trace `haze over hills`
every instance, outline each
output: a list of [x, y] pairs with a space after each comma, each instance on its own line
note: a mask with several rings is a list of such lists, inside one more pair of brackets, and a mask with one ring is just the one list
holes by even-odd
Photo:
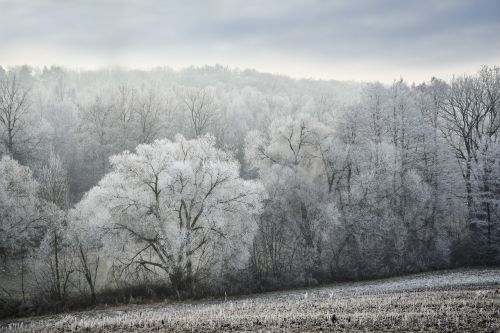
[[[490, 273], [465, 269], [470, 266], [500, 266], [500, 44], [500, 2], [496, 0], [397, 1], [393, 0], [279, 0], [275, 1], [213, 0], [0, 0], [0, 239], [0, 317], [27, 316], [26, 322], [5, 329], [26, 330], [51, 329], [31, 316], [116, 305], [126, 308], [136, 303], [180, 301], [164, 319], [148, 310], [148, 320], [141, 320], [142, 313], [106, 320], [101, 312], [82, 319], [56, 319], [59, 331], [97, 329], [103, 332], [152, 329], [168, 331], [217, 330], [327, 330], [394, 331], [493, 330], [498, 328], [496, 287], [492, 284], [464, 285], [456, 281], [490, 278]], [[385, 284], [383, 295], [347, 293], [345, 298], [309, 299], [290, 305], [291, 290], [271, 301], [238, 304], [236, 313], [225, 305], [211, 307], [205, 302], [196, 312], [183, 313], [191, 299], [234, 296], [290, 289], [361, 280], [369, 280], [458, 268], [449, 289], [419, 291], [412, 300], [411, 281]], [[440, 281], [417, 277], [416, 285]], [[372, 308], [383, 308], [389, 313], [370, 313]], [[191, 314], [202, 318], [195, 326]], [[368, 289], [378, 290], [376, 281]]]

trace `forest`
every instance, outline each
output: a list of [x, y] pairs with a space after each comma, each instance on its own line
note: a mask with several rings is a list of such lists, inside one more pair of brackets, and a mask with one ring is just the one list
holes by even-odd
[[118, 68], [94, 70], [20, 66], [0, 69], [0, 313], [6, 315], [60, 310], [78, 306], [170, 298], [180, 299], [217, 295], [229, 295], [399, 275], [454, 267], [500, 265], [500, 67], [480, 67], [474, 74], [457, 74], [446, 81], [435, 77], [416, 85], [399, 78], [391, 84], [295, 79], [284, 76], [216, 66], [182, 69], [129, 70]]

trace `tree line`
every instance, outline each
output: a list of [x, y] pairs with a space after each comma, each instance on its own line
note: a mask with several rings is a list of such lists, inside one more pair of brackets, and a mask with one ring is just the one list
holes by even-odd
[[1, 304], [6, 308], [40, 302], [63, 304], [72, 298], [96, 304], [104, 294], [142, 286], [148, 296], [160, 285], [167, 296], [184, 297], [257, 291], [343, 280], [361, 279], [467, 265], [494, 265], [500, 263], [500, 67], [483, 67], [474, 75], [456, 75], [449, 82], [435, 78], [417, 85], [398, 80], [390, 84], [303, 80], [215, 66], [174, 71], [164, 67], [149, 71], [104, 70], [76, 71], [56, 67], [40, 69], [24, 66], [0, 70], [0, 208]]

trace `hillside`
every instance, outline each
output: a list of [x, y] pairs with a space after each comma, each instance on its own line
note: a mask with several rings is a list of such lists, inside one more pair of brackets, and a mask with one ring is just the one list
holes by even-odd
[[336, 284], [306, 289], [259, 294], [234, 298], [181, 302], [167, 302], [151, 305], [131, 306], [0, 322], [0, 332], [151, 332], [217, 332], [276, 331], [289, 332], [322, 331], [429, 331], [494, 332], [500, 329], [500, 268], [445, 271], [372, 281]]

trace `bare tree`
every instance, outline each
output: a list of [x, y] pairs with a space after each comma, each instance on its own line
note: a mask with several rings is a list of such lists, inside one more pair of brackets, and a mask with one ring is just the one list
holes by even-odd
[[190, 120], [193, 133], [195, 137], [205, 134], [211, 125], [213, 124], [216, 119], [216, 109], [217, 107], [214, 95], [209, 89], [205, 88], [197, 89], [199, 88], [186, 88], [181, 93], [181, 102], [190, 117]]
[[138, 143], [149, 143], [157, 138], [163, 124], [161, 120], [162, 113], [165, 112], [164, 107], [164, 100], [154, 88], [150, 88], [136, 100], [135, 115], [138, 125]]
[[135, 117], [134, 113], [137, 102], [137, 93], [136, 89], [127, 85], [120, 85], [115, 92], [114, 103], [114, 116], [116, 120], [117, 133], [116, 142], [118, 146], [121, 150], [131, 149], [136, 143], [134, 129], [134, 123]]
[[99, 178], [106, 172], [108, 165], [108, 158], [112, 151], [112, 129], [114, 124], [112, 104], [105, 100], [98, 95], [93, 102], [88, 105], [80, 106], [79, 109], [81, 120], [79, 131], [84, 135], [88, 141], [89, 148], [87, 152], [91, 158], [91, 168], [94, 178]]
[[471, 172], [472, 164], [478, 162], [478, 153], [482, 140], [496, 136], [500, 128], [500, 94], [499, 90], [500, 82], [500, 68], [496, 67], [492, 69], [483, 68], [478, 77], [466, 76], [454, 78], [445, 100], [441, 108], [441, 115], [444, 120], [443, 133], [453, 150], [460, 164], [465, 183], [467, 204], [469, 211], [469, 219], [472, 223], [473, 205], [473, 200], [471, 180]]
[[73, 272], [72, 262], [69, 252], [69, 240], [67, 236], [67, 228], [66, 211], [69, 205], [69, 189], [66, 172], [58, 155], [51, 151], [47, 164], [42, 169], [39, 176], [40, 182], [40, 194], [43, 199], [47, 201], [45, 204], [46, 226], [46, 231], [45, 238], [40, 247], [38, 252], [42, 256], [41, 260], [47, 263], [47, 273], [42, 283], [50, 283], [50, 293], [58, 299], [63, 299], [67, 294], [67, 288], [69, 279]]
[[27, 117], [30, 109], [29, 98], [29, 89], [23, 86], [17, 78], [15, 74], [10, 74], [0, 79], [0, 124], [2, 131], [0, 139], [3, 143], [8, 154], [18, 159], [21, 148], [27, 138], [22, 138], [21, 136], [27, 125]]

